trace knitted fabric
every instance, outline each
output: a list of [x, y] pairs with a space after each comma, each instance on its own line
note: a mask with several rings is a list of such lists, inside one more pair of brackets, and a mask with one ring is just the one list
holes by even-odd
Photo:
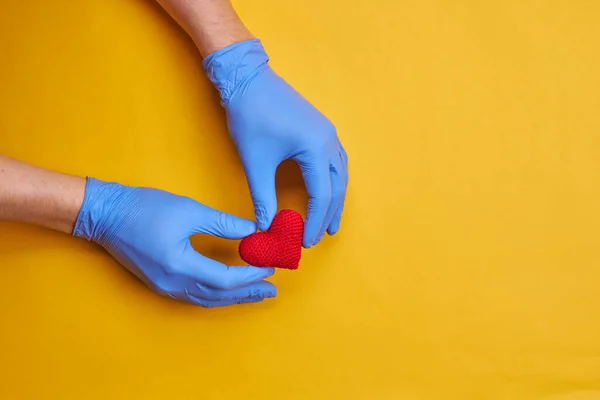
[[243, 239], [240, 244], [239, 249], [239, 254], [244, 261], [251, 265], [259, 267], [271, 267], [289, 269], [298, 269], [301, 256], [303, 231], [303, 220], [300, 214], [292, 210], [282, 210], [275, 217], [269, 229], [265, 232], [257, 232]]

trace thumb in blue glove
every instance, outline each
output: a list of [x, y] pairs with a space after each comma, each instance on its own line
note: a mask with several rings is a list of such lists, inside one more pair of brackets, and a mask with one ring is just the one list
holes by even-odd
[[229, 215], [203, 205], [191, 199], [155, 189], [123, 186], [117, 183], [109, 183], [87, 178], [85, 197], [72, 234], [100, 244], [119, 262], [157, 293], [185, 302], [205, 307], [224, 306], [237, 303], [257, 302], [276, 295], [276, 289], [271, 283], [264, 280], [275, 272], [272, 268], [259, 268], [251, 266], [230, 267], [197, 253], [191, 245], [189, 237], [194, 234], [207, 234], [229, 239], [240, 239], [256, 231], [256, 226], [254, 222]]
[[240, 156], [247, 178], [254, 205], [258, 228], [264, 231], [269, 227], [277, 211], [277, 202], [275, 188], [275, 173], [280, 163], [287, 159], [294, 159], [301, 169], [309, 197], [303, 241], [303, 247], [309, 247], [319, 242], [326, 232], [332, 235], [339, 230], [348, 180], [348, 157], [337, 136], [336, 130], [331, 122], [271, 69], [268, 64], [268, 57], [259, 41], [255, 39], [234, 44], [209, 55], [202, 64], [209, 78], [219, 90], [226, 111], [229, 130]]

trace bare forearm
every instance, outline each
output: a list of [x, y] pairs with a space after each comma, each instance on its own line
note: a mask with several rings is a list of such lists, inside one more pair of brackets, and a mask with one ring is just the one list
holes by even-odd
[[46, 170], [0, 155], [0, 221], [14, 221], [34, 224], [68, 233], [71, 233], [84, 197], [85, 187], [85, 179]]
[[185, 29], [195, 42], [201, 54], [205, 56], [232, 44], [253, 38], [252, 34], [245, 27], [237, 15], [229, 0], [157, 0], [181, 26]]

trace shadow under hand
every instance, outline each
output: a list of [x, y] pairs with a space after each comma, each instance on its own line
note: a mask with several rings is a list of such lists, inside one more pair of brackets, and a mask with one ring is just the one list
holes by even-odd
[[305, 217], [308, 199], [303, 178], [299, 167], [295, 161], [291, 160], [286, 160], [280, 164], [276, 174], [276, 181], [278, 205], [278, 209], [292, 209], [300, 213]]
[[246, 264], [239, 258], [238, 247], [240, 241], [224, 239], [209, 235], [193, 235], [190, 239], [192, 245], [195, 250], [201, 254], [209, 258], [217, 261], [229, 266], [241, 266]]

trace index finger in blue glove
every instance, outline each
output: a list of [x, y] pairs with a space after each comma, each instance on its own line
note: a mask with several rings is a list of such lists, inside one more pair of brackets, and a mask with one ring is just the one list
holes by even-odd
[[254, 221], [241, 218], [213, 209], [200, 203], [194, 202], [194, 213], [197, 220], [197, 228], [191, 233], [201, 233], [233, 240], [241, 239], [255, 232], [256, 230], [256, 225]]
[[299, 162], [309, 197], [307, 215], [305, 226], [303, 241], [303, 246], [307, 248], [311, 247], [315, 242], [323, 226], [328, 209], [331, 202], [332, 192], [329, 164], [327, 158], [321, 158], [318, 162], [314, 163]]
[[257, 226], [262, 231], [266, 231], [270, 226], [274, 218], [277, 211], [277, 203], [275, 179], [277, 165], [263, 159], [264, 160], [256, 160], [255, 162], [247, 160], [243, 162], [246, 175], [255, 212]]

